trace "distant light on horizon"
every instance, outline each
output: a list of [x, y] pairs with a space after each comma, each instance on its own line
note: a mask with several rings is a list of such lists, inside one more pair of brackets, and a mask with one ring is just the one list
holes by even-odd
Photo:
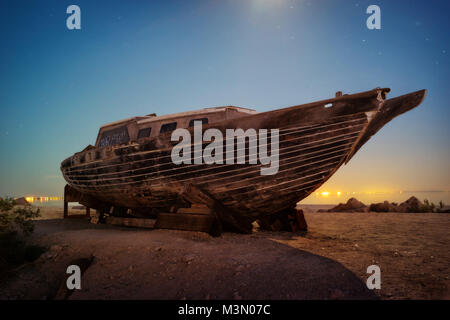
[[[61, 197], [50, 197], [44, 196], [40, 197], [30, 196], [26, 196], [25, 199], [28, 203], [41, 202], [41, 203], [45, 202], [54, 201], [59, 201], [64, 199]], [[17, 199], [16, 197], [15, 200]]]

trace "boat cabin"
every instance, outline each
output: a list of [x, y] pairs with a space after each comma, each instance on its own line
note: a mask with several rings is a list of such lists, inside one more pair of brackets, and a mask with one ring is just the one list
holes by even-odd
[[186, 128], [194, 126], [194, 121], [202, 121], [202, 124], [210, 124], [226, 120], [243, 117], [244, 116], [257, 113], [256, 110], [232, 106], [226, 106], [224, 107], [206, 108], [201, 110], [185, 112], [161, 116], [156, 116], [156, 114], [150, 114], [146, 116], [139, 116], [130, 118], [107, 124], [101, 127], [95, 145], [97, 147], [104, 147], [132, 142], [170, 132], [178, 128]]

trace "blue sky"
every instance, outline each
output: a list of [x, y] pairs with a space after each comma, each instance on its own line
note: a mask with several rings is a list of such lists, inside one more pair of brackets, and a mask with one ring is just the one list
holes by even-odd
[[[0, 195], [61, 195], [64, 182], [58, 168], [62, 160], [94, 142], [100, 126], [105, 123], [132, 116], [152, 113], [163, 114], [221, 105], [237, 105], [263, 111], [332, 97], [336, 91], [351, 93], [368, 90], [379, 86], [392, 88], [391, 97], [425, 88], [429, 90], [425, 102], [418, 108], [392, 121], [364, 146], [347, 166], [343, 167], [324, 187], [333, 190], [450, 190], [449, 105], [450, 1], [325, 1], [262, 0], [204, 1], [39, 1], [7, 0], [0, 3], [0, 109]], [[381, 30], [367, 30], [365, 10], [372, 3], [381, 7]], [[81, 7], [81, 30], [67, 30], [66, 25], [66, 9], [71, 3]]]

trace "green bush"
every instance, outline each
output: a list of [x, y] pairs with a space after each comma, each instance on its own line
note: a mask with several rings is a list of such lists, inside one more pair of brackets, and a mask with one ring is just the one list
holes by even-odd
[[13, 199], [9, 198], [4, 199], [0, 198], [0, 280], [7, 275], [7, 271], [25, 262], [30, 262], [36, 259], [45, 251], [44, 248], [34, 245], [28, 245], [24, 239], [33, 232], [34, 228], [33, 219], [39, 216], [39, 209], [34, 210], [29, 206], [16, 206]]
[[36, 218], [40, 216], [39, 209], [34, 210], [29, 206], [19, 207], [15, 207], [14, 199], [10, 198], [0, 199], [0, 233], [6, 234], [11, 233], [15, 234], [21, 232], [26, 236], [31, 234], [34, 229], [33, 218]]

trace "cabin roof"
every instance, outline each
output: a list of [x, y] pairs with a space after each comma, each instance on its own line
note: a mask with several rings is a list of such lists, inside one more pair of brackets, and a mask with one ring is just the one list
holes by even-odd
[[101, 129], [107, 127], [113, 126], [116, 125], [123, 123], [124, 123], [135, 120], [138, 121], [141, 119], [144, 119], [148, 117], [146, 116], [139, 116], [135, 117], [132, 117], [116, 121], [105, 124], [99, 128]]
[[251, 109], [233, 106], [224, 106], [222, 107], [218, 107], [206, 108], [198, 110], [183, 112], [166, 115], [146, 118], [138, 120], [138, 124], [148, 123], [151, 122], [163, 120], [167, 120], [174, 119], [182, 117], [191, 116], [199, 116], [224, 111], [228, 109], [235, 110], [239, 112], [249, 114], [253, 114], [257, 113], [255, 110]]
[[256, 114], [257, 112], [256, 110], [247, 108], [232, 106], [222, 106], [218, 107], [213, 107], [197, 110], [177, 113], [159, 116], [152, 114], [145, 116], [140, 116], [128, 118], [121, 120], [105, 124], [101, 128], [109, 127], [115, 125], [131, 121], [135, 121], [139, 124], [147, 123], [157, 121], [174, 119], [182, 117], [189, 116], [200, 115], [198, 116], [224, 111], [228, 109], [235, 110], [242, 113], [251, 114]]

